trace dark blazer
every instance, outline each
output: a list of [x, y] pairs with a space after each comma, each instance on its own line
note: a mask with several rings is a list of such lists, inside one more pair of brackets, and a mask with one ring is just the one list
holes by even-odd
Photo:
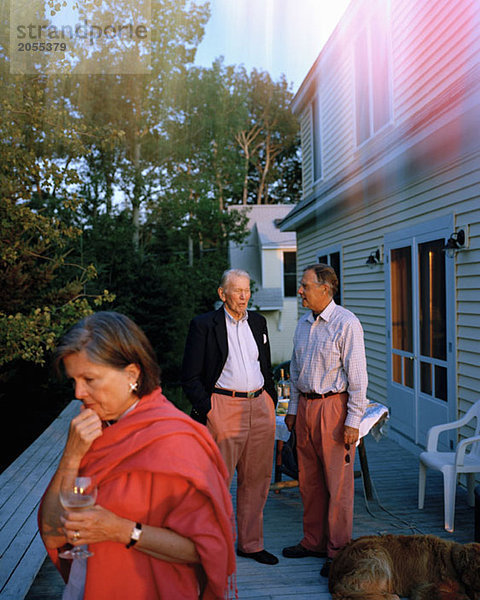
[[[183, 390], [192, 405], [192, 417], [202, 422], [206, 422], [206, 415], [211, 408], [210, 398], [216, 382], [220, 376], [228, 355], [228, 342], [224, 309], [223, 305], [220, 309], [197, 316], [191, 321], [186, 341], [181, 376]], [[260, 366], [264, 379], [264, 387], [271, 397], [276, 405], [277, 395], [272, 373], [269, 341], [266, 321], [264, 317], [255, 311], [248, 311], [248, 322], [259, 350], [259, 358]]]

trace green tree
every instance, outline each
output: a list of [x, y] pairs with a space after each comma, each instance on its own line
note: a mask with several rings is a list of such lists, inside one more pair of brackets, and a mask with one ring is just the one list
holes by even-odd
[[81, 233], [77, 228], [64, 222], [53, 213], [48, 215], [36, 208], [39, 199], [56, 198], [59, 210], [74, 212], [79, 201], [68, 191], [79, 179], [72, 163], [84, 150], [84, 138], [89, 134], [82, 125], [70, 117], [61, 97], [57, 96], [55, 82], [39, 76], [20, 77], [7, 75], [5, 67], [1, 74], [0, 121], [0, 276], [0, 366], [15, 360], [24, 360], [42, 363], [55, 340], [55, 334], [89, 308], [82, 291], [85, 283], [96, 275], [93, 267], [76, 265], [68, 261], [68, 244]]
[[165, 165], [169, 175], [168, 185], [175, 189], [180, 182], [191, 181], [192, 192], [201, 186], [201, 193], [217, 203], [221, 209], [231, 204], [294, 202], [300, 194], [301, 171], [298, 124], [290, 109], [292, 95], [284, 78], [274, 83], [268, 73], [253, 70], [249, 75], [243, 67], [224, 66], [223, 59], [219, 59], [208, 69], [194, 67], [188, 70], [184, 79], [179, 81], [177, 111], [167, 124], [167, 131], [173, 151], [169, 162]]
[[249, 76], [239, 83], [239, 87], [245, 96], [246, 114], [244, 121], [235, 138], [243, 156], [244, 168], [242, 203], [265, 204], [284, 201], [296, 201], [298, 197], [300, 178], [299, 127], [290, 107], [293, 96], [284, 77], [277, 82], [273, 81], [268, 73], [253, 69]]
[[[69, 256], [70, 246], [79, 239], [80, 232], [71, 218], [64, 220], [64, 215], [74, 215], [80, 203], [71, 190], [79, 182], [75, 163], [85, 151], [85, 141], [94, 133], [88, 130], [70, 114], [63, 97], [58, 92], [58, 80], [41, 76], [10, 76], [5, 61], [0, 61], [0, 394], [6, 422], [14, 422], [21, 416], [23, 430], [18, 442], [28, 445], [58, 412], [63, 403], [71, 398], [71, 394], [54, 394], [45, 365], [50, 351], [65, 328], [93, 309], [99, 297], [88, 299], [84, 293], [85, 287], [96, 274], [93, 266], [78, 263]], [[13, 444], [2, 458], [8, 464], [23, 447]]]
[[[71, 101], [86, 122], [94, 126], [108, 128], [117, 142], [106, 151], [94, 141], [92, 151], [101, 170], [84, 170], [87, 176], [96, 175], [90, 183], [97, 185], [99, 175], [103, 174], [103, 184], [106, 191], [111, 191], [114, 184], [121, 192], [131, 211], [135, 247], [139, 247], [143, 208], [153, 192], [160, 185], [162, 165], [170, 159], [171, 141], [165, 136], [165, 124], [174, 112], [177, 99], [175, 95], [176, 80], [184, 74], [187, 65], [193, 61], [196, 47], [202, 37], [209, 10], [208, 3], [198, 3], [191, 0], [152, 0], [150, 65], [148, 74], [122, 73], [121, 67], [124, 57], [120, 54], [109, 57], [112, 62], [119, 61], [119, 74], [99, 75], [91, 76], [86, 86], [83, 77], [74, 79], [70, 96]], [[104, 11], [104, 5], [98, 2], [98, 11]], [[106, 202], [112, 197], [107, 195]]]

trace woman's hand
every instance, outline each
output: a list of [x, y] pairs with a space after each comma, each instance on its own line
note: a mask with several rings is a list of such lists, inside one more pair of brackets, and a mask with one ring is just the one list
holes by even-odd
[[[121, 517], [98, 505], [88, 509], [73, 511], [66, 511], [61, 519], [63, 529], [67, 542], [75, 546], [108, 541], [120, 543], [127, 545], [130, 540], [131, 533], [135, 522]], [[193, 541], [171, 530], [161, 527], [152, 527], [144, 524], [141, 538], [135, 546], [135, 551], [140, 551], [167, 562], [174, 562], [184, 564], [195, 564], [200, 562], [200, 558]]]
[[115, 542], [128, 543], [132, 527], [131, 521], [120, 517], [108, 510], [98, 505], [96, 505], [88, 509], [76, 510], [66, 510], [64, 514], [61, 518], [64, 532], [68, 542], [75, 546], [95, 543], [109, 541]]
[[71, 461], [78, 464], [89, 449], [95, 439], [102, 435], [102, 424], [100, 419], [96, 412], [91, 409], [85, 408], [71, 422], [67, 441], [64, 452], [64, 457], [68, 462]]

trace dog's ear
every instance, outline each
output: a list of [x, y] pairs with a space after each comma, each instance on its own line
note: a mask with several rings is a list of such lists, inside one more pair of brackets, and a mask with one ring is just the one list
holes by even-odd
[[480, 591], [480, 543], [470, 543], [464, 545], [456, 543], [452, 550], [452, 560], [460, 580], [469, 588], [477, 592]]

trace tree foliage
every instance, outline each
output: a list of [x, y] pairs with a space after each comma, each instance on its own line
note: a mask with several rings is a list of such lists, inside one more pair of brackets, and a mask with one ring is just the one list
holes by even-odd
[[[63, 199], [69, 187], [77, 183], [78, 177], [71, 163], [85, 151], [84, 138], [87, 132], [84, 126], [70, 117], [61, 98], [56, 98], [54, 85], [45, 78], [39, 77], [18, 78], [10, 76], [4, 71], [1, 75], [0, 126], [1, 183], [0, 223], [0, 366], [16, 360], [25, 360], [42, 363], [55, 341], [55, 331], [74, 321], [87, 310], [83, 289], [86, 283], [96, 275], [94, 265], [81, 266], [68, 261], [68, 246], [78, 238], [81, 231], [59, 218], [58, 213], [75, 211], [79, 201], [73, 196]], [[48, 199], [55, 199], [56, 211], [47, 215], [43, 209], [43, 203]]]
[[[7, 53], [0, 47], [0, 378], [5, 396], [13, 396], [23, 386], [37, 407], [47, 405], [52, 388], [45, 362], [64, 328], [103, 304], [130, 316], [146, 331], [156, 351], [167, 387], [178, 383], [180, 362], [189, 321], [194, 315], [213, 308], [219, 277], [228, 264], [228, 243], [244, 240], [247, 217], [239, 211], [228, 211], [230, 205], [296, 201], [299, 194], [300, 170], [298, 127], [289, 109], [292, 96], [284, 79], [275, 83], [267, 73], [227, 65], [219, 58], [209, 69], [191, 66], [208, 16], [208, 2], [189, 0], [152, 0], [152, 35], [150, 72], [143, 74], [111, 74], [48, 76], [42, 73], [40, 61], [37, 75], [10, 76]], [[94, 47], [87, 58], [92, 70], [103, 59]], [[99, 12], [110, 10], [112, 2], [92, 2]], [[112, 55], [111, 59], [121, 65], [122, 55]], [[134, 7], [127, 0], [114, 0]]]
[[217, 59], [210, 69], [196, 67], [189, 70], [184, 80], [178, 82], [182, 87], [178, 95], [182, 99], [176, 117], [167, 124], [170, 139], [178, 140], [167, 167], [171, 177], [171, 187], [175, 187], [179, 181], [191, 181], [203, 185], [202, 193], [216, 201], [221, 209], [231, 204], [262, 204], [295, 201], [300, 193], [300, 180], [299, 131], [298, 124], [290, 109], [292, 95], [284, 78], [274, 83], [268, 73], [254, 70], [249, 75], [243, 67], [225, 66], [222, 59]]

